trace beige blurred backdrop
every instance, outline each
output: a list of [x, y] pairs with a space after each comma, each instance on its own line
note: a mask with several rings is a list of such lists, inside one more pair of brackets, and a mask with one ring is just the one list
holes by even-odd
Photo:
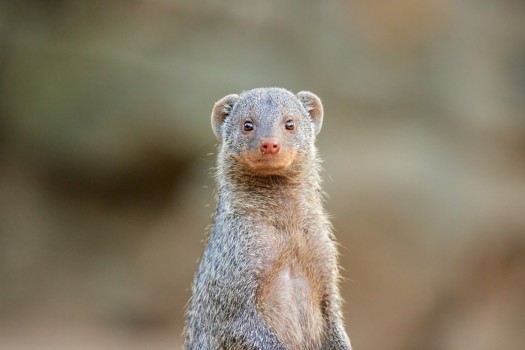
[[0, 2], [0, 349], [179, 349], [185, 308], [197, 260], [203, 251], [203, 239], [214, 208], [214, 183], [210, 173], [215, 161], [216, 142], [208, 120], [213, 103], [224, 95], [266, 85], [313, 91], [323, 99], [326, 115], [318, 143], [324, 163], [324, 185], [340, 248], [347, 329], [355, 349], [398, 350], [525, 349], [525, 3], [518, 0], [241, 1], [99, 0], [22, 0]]

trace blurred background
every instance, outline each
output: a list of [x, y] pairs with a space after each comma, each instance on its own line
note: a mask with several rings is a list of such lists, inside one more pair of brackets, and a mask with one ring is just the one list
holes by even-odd
[[517, 0], [445, 0], [291, 1], [52, 0], [0, 1], [0, 349], [180, 349], [185, 307], [197, 261], [204, 248], [202, 241], [214, 207], [214, 182], [209, 170], [215, 165], [216, 142], [208, 119], [214, 102], [227, 94], [263, 86], [281, 86], [293, 91], [312, 90], [324, 100], [325, 124], [317, 142], [324, 161], [324, 186], [340, 246], [347, 329], [355, 349], [396, 350], [525, 349], [525, 2]]

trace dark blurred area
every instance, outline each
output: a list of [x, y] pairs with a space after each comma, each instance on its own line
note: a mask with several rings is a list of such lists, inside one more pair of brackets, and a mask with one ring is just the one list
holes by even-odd
[[309, 89], [323, 98], [326, 120], [317, 142], [324, 161], [324, 187], [340, 246], [347, 329], [355, 349], [398, 350], [525, 349], [525, 3], [517, 0], [460, 0], [278, 1], [60, 0], [0, 1], [0, 349], [180, 349], [185, 306], [197, 260], [204, 249], [202, 241], [215, 204], [211, 169], [215, 163], [216, 142], [208, 119], [214, 102], [227, 94], [262, 86], [280, 86], [296, 91]]

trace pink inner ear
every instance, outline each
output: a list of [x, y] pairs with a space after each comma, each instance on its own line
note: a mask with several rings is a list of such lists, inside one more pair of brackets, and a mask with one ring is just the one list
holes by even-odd
[[322, 114], [322, 108], [318, 103], [311, 100], [312, 101], [309, 101], [306, 108], [309, 114], [311, 115], [312, 119], [313, 119], [317, 121]]
[[237, 94], [232, 94], [224, 97], [220, 100], [216, 102], [212, 114], [212, 127], [215, 133], [219, 138], [219, 126], [224, 123], [225, 120], [231, 112], [233, 106], [239, 98]]
[[302, 91], [297, 94], [297, 96], [311, 118], [314, 124], [315, 128], [315, 134], [317, 135], [320, 131], [322, 126], [323, 118], [323, 107], [321, 102], [319, 98], [314, 94], [310, 92], [306, 91]]
[[323, 111], [322, 109], [322, 105], [320, 101], [316, 95], [310, 92], [306, 91], [302, 91], [297, 94], [297, 96], [307, 111], [313, 119], [317, 119], [322, 116]]

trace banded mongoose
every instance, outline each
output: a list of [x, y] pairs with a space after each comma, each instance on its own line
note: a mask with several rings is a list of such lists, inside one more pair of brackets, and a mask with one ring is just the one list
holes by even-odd
[[323, 108], [320, 99], [311, 92], [300, 92], [296, 95], [282, 88], [258, 88], [238, 94], [231, 94], [215, 103], [211, 116], [212, 128], [220, 143], [216, 173], [218, 201], [213, 224], [194, 281], [184, 331], [185, 350], [225, 349], [274, 349], [278, 350], [335, 349], [352, 349], [343, 325], [338, 284], [339, 277], [336, 248], [329, 221], [324, 209], [319, 174], [319, 160], [314, 142], [323, 122]]

